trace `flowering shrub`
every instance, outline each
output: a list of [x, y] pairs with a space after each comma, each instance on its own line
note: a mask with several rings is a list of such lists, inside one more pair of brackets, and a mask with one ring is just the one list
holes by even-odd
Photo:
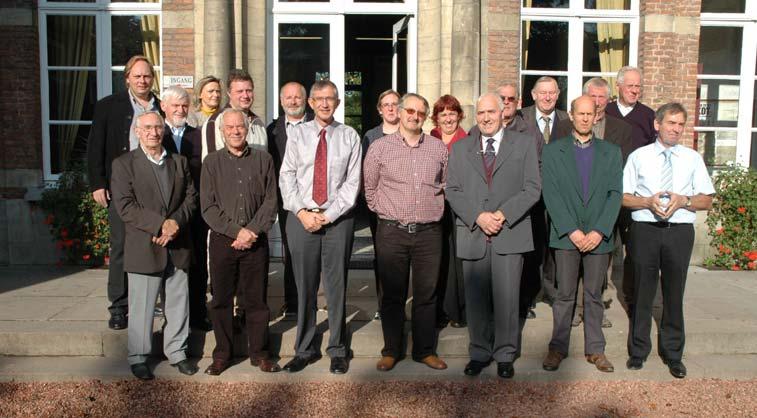
[[732, 270], [757, 270], [757, 171], [738, 166], [731, 166], [716, 175], [714, 181], [716, 193], [713, 203], [713, 207], [708, 216], [707, 223], [712, 240], [711, 244], [717, 251], [715, 255], [705, 260], [705, 264], [709, 266], [726, 268]]
[[54, 187], [47, 190], [43, 193], [40, 205], [47, 215], [44, 221], [49, 227], [57, 248], [61, 250], [63, 255], [62, 261], [75, 264], [100, 265], [107, 260], [109, 249], [109, 236], [110, 232], [107, 209], [100, 206], [93, 199], [86, 183], [83, 165], [77, 164], [62, 174]]

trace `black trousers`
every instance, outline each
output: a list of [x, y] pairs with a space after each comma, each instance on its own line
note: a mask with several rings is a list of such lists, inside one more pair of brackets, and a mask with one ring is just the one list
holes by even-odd
[[443, 235], [442, 242], [442, 257], [437, 300], [437, 316], [441, 318], [447, 317], [449, 320], [460, 323], [466, 323], [465, 306], [464, 278], [462, 264], [462, 260], [456, 257], [455, 215], [445, 200], [445, 211], [442, 220]]
[[193, 240], [194, 262], [190, 268], [188, 274], [188, 288], [189, 318], [190, 324], [197, 324], [204, 320], [207, 316], [207, 289], [208, 275], [207, 250], [208, 228], [201, 216], [197, 213], [190, 224], [192, 240]]
[[209, 304], [209, 310], [216, 342], [216, 346], [213, 352], [213, 359], [227, 361], [233, 358], [233, 298], [238, 289], [244, 289], [243, 295], [246, 314], [246, 328], [248, 340], [248, 352], [251, 359], [268, 358], [268, 327], [270, 312], [266, 302], [267, 298], [267, 283], [269, 267], [269, 250], [266, 236], [261, 234], [251, 249], [241, 251], [231, 248], [232, 239], [224, 235], [211, 231], [209, 243], [210, 265], [210, 273], [213, 290], [213, 297]]
[[123, 222], [115, 209], [115, 205], [111, 202], [108, 208], [108, 213], [110, 228], [110, 257], [107, 290], [108, 298], [111, 304], [108, 309], [111, 315], [120, 314], [126, 314], [128, 310], [128, 286], [127, 275], [124, 271], [124, 259], [125, 227]]
[[402, 354], [405, 310], [411, 271], [413, 299], [412, 306], [412, 356], [416, 361], [433, 354], [436, 340], [437, 287], [441, 262], [442, 236], [442, 227], [439, 223], [420, 227], [417, 232], [411, 233], [379, 219], [376, 240], [376, 253], [383, 292], [381, 306], [382, 329], [385, 344], [381, 355], [400, 358]]
[[298, 303], [297, 296], [297, 290], [292, 263], [292, 259], [289, 247], [286, 230], [287, 218], [290, 212], [286, 210], [280, 209], [278, 213], [278, 220], [284, 252], [284, 303], [286, 304], [288, 312], [297, 312]]
[[653, 302], [658, 284], [658, 276], [661, 281], [663, 304], [663, 312], [659, 332], [659, 346], [661, 355], [670, 360], [681, 360], [685, 341], [683, 309], [683, 300], [685, 284], [694, 241], [694, 230], [692, 224], [678, 224], [667, 227], [645, 222], [634, 222], [631, 228], [630, 248], [634, 265], [634, 296], [628, 341], [628, 351], [630, 356], [646, 359], [651, 350], [650, 334], [651, 330]]

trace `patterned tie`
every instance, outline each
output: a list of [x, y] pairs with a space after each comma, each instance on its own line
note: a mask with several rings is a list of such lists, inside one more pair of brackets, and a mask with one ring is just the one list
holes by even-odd
[[550, 140], [550, 135], [551, 131], [550, 122], [551, 119], [547, 116], [542, 116], [541, 118], [545, 123], [544, 129], [543, 129], [542, 133], [545, 144], [548, 144]]
[[320, 131], [320, 137], [316, 152], [314, 164], [313, 184], [312, 197], [315, 203], [322, 206], [327, 200], [327, 154], [326, 131], [325, 128]]
[[673, 187], [673, 175], [671, 157], [671, 149], [668, 148], [663, 151], [665, 159], [662, 167], [661, 174], [661, 179], [660, 183], [661, 187], [660, 191], [671, 191]]
[[496, 157], [495, 150], [493, 146], [494, 138], [486, 138], [487, 145], [484, 154], [484, 163], [487, 175], [491, 175], [491, 174]]

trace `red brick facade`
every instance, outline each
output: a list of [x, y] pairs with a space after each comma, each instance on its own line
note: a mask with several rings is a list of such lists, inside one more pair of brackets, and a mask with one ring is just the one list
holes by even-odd
[[[490, 91], [505, 83], [513, 83], [519, 86], [520, 80], [520, 23], [515, 30], [489, 30], [486, 36], [487, 52], [487, 66], [486, 70], [487, 76], [485, 83], [486, 90]], [[520, 17], [520, 0], [488, 0], [487, 11], [493, 14], [511, 14]], [[486, 15], [481, 17], [486, 18]]]

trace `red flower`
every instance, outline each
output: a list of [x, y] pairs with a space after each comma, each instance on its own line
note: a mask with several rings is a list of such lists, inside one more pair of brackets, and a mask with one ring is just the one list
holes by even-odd
[[738, 265], [734, 264], [731, 268], [732, 271], [740, 271], [741, 269]]
[[65, 228], [61, 228], [60, 232], [60, 236], [64, 239], [66, 239], [67, 238], [69, 233], [67, 229]]
[[731, 252], [732, 252], [730, 248], [724, 247], [722, 251], [723, 253], [727, 254], [731, 254]]
[[745, 255], [749, 258], [749, 260], [753, 261], [757, 260], [757, 249], [756, 251], [752, 251]]
[[721, 227], [716, 229], [716, 234], [718, 235], [722, 235], [724, 231], [725, 230]]
[[738, 213], [744, 214], [745, 212], [746, 214], [746, 208], [742, 206], [743, 207], [738, 207], [737, 209]]
[[88, 261], [90, 258], [91, 257], [90, 254], [84, 254], [82, 257], [82, 258], [84, 261]]
[[757, 267], [757, 263], [753, 261], [747, 263], [747, 267], [751, 270], [755, 270]]

